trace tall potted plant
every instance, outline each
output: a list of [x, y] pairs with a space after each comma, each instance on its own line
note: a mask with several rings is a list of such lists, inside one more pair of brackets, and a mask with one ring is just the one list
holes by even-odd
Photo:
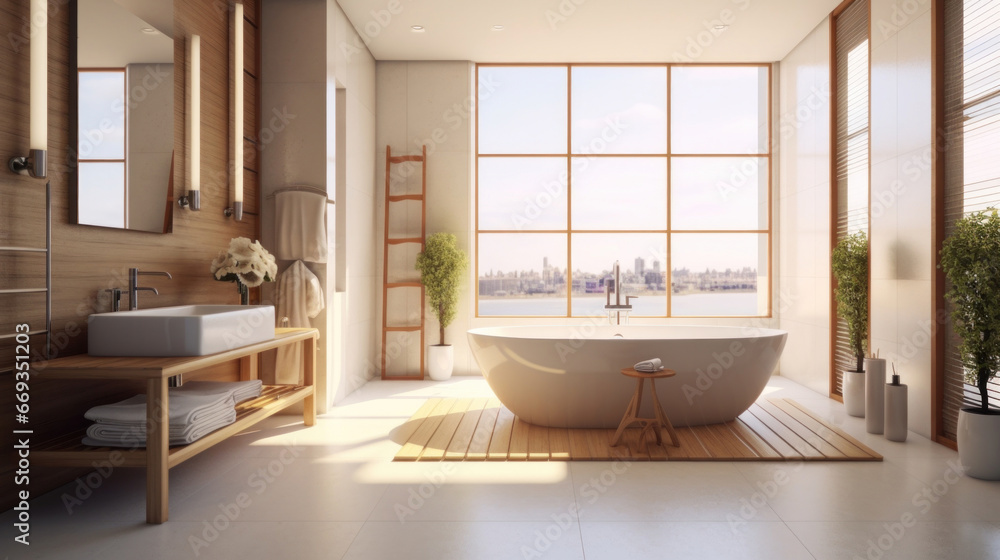
[[840, 240], [832, 254], [832, 270], [837, 283], [835, 294], [838, 315], [845, 320], [848, 329], [849, 345], [856, 359], [856, 369], [843, 372], [843, 397], [847, 413], [852, 416], [865, 417], [865, 376], [863, 365], [868, 335], [868, 241], [865, 232], [858, 232]]
[[954, 330], [962, 340], [959, 349], [967, 382], [977, 387], [981, 397], [981, 406], [962, 409], [959, 414], [958, 434], [958, 448], [961, 461], [970, 477], [1000, 481], [1000, 411], [988, 408], [988, 384], [1000, 369], [1000, 218], [995, 208], [984, 212], [977, 212], [958, 220], [952, 234], [945, 240], [941, 253], [941, 266], [950, 284], [946, 296], [953, 304], [952, 318]]
[[458, 295], [464, 273], [468, 265], [467, 255], [458, 247], [455, 235], [447, 233], [437, 233], [426, 237], [424, 250], [417, 255], [416, 268], [420, 271], [422, 283], [425, 287], [431, 310], [439, 321], [439, 344], [428, 346], [428, 369], [430, 377], [435, 380], [445, 380], [451, 378], [454, 362], [453, 346], [445, 343], [445, 329], [454, 319], [458, 302]]

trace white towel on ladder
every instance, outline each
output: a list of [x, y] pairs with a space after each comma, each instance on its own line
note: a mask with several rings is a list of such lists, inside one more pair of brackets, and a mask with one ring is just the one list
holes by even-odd
[[328, 255], [326, 213], [328, 198], [320, 194], [303, 191], [286, 191], [275, 194], [276, 258], [293, 261], [297, 259], [318, 263], [326, 263]]
[[[311, 327], [310, 319], [316, 317], [325, 307], [321, 284], [318, 279], [300, 259], [279, 275], [277, 283], [276, 302], [276, 326], [282, 326], [282, 319], [286, 317], [289, 319], [288, 327]], [[281, 346], [278, 350], [276, 359], [275, 384], [299, 384], [303, 383], [302, 372], [302, 359], [301, 344]]]

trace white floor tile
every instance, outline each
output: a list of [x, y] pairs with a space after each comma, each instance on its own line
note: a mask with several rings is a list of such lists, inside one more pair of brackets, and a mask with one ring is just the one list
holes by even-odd
[[403, 524], [395, 522], [368, 522], [352, 543], [344, 560], [366, 560], [400, 558], [419, 560], [502, 560], [528, 558], [543, 558], [547, 560], [582, 560], [584, 556], [579, 527], [575, 522], [410, 522]]
[[546, 463], [441, 462], [435, 463], [397, 464], [397, 470], [405, 470], [411, 473], [406, 479], [390, 485], [370, 517], [374, 521], [546, 521], [570, 514], [575, 522], [576, 499], [566, 464]]
[[351, 542], [361, 529], [363, 523], [297, 522], [227, 522], [224, 517], [199, 523], [185, 522], [171, 522], [157, 526], [133, 526], [122, 532], [111, 546], [100, 554], [108, 559], [142, 558], [146, 560], [186, 560], [194, 558], [209, 560], [284, 558], [328, 560], [342, 558]]
[[238, 521], [365, 521], [386, 489], [384, 484], [359, 483], [354, 476], [357, 466], [331, 462], [303, 455], [295, 456], [291, 450], [281, 457], [247, 459], [219, 477], [209, 491], [200, 492], [171, 506], [170, 520], [199, 522], [212, 519], [232, 504], [242, 504]]
[[769, 486], [775, 489], [766, 502], [783, 521], [892, 521], [907, 511], [918, 512], [921, 521], [980, 520], [953, 495], [926, 497], [925, 492], [934, 492], [933, 488], [889, 463], [850, 462], [846, 463], [822, 462], [786, 463], [747, 463], [736, 466], [754, 487]]
[[959, 559], [989, 559], [1000, 558], [1000, 528], [996, 524], [968, 522], [914, 522], [908, 517], [900, 517], [895, 520], [884, 522], [787, 523], [790, 528], [817, 560], [840, 560], [846, 558], [854, 558], [888, 560], [937, 560], [946, 558]]
[[673, 558], [713, 560], [723, 558], [733, 560], [748, 559], [812, 560], [812, 556], [789, 529], [782, 522], [768, 522], [748, 523], [744, 525], [714, 522], [625, 522], [605, 523], [583, 522], [581, 528], [587, 560], [635, 560]]
[[766, 503], [757, 507], [752, 504], [757, 490], [743, 478], [733, 465], [728, 463], [594, 462], [570, 463], [582, 521], [724, 521], [747, 518], [756, 521], [774, 521], [779, 519]]

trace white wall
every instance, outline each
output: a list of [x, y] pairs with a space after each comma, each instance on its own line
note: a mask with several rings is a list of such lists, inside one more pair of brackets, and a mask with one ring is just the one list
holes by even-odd
[[[266, 0], [262, 6], [262, 129], [261, 142], [263, 207], [262, 212], [262, 243], [274, 247], [273, 200], [266, 197], [276, 189], [290, 184], [308, 184], [324, 189], [337, 205], [328, 207], [328, 234], [331, 260], [326, 264], [308, 264], [324, 285], [326, 309], [311, 322], [321, 333], [317, 362], [318, 408], [322, 411], [368, 381], [373, 372], [369, 360], [375, 353], [373, 342], [375, 336], [374, 279], [375, 270], [374, 169], [375, 84], [374, 60], [335, 0]], [[336, 133], [338, 116], [346, 120], [344, 135], [347, 144], [337, 157]], [[337, 89], [343, 89], [342, 115], [337, 112]], [[343, 286], [336, 283], [338, 266], [345, 268]], [[345, 221], [341, 228], [346, 238], [336, 236], [338, 220]], [[336, 257], [338, 243], [345, 248], [339, 261]], [[270, 290], [265, 291], [265, 300], [272, 296]], [[290, 262], [278, 262], [282, 269]]]
[[[377, 88], [377, 124], [376, 143], [378, 196], [379, 248], [383, 238], [385, 161], [385, 146], [390, 145], [394, 154], [419, 154], [422, 145], [427, 145], [427, 233], [448, 232], [456, 235], [461, 248], [473, 258], [474, 241], [472, 160], [473, 156], [473, 129], [474, 65], [466, 61], [429, 61], [409, 62], [379, 61], [376, 66]], [[466, 342], [465, 331], [470, 328], [474, 291], [471, 265], [466, 288], [462, 293], [456, 319], [446, 330], [446, 342], [455, 345], [455, 375], [479, 375]], [[393, 355], [399, 355], [389, 367], [391, 373], [406, 371], [413, 373], [419, 370], [417, 341], [400, 335], [389, 335], [398, 337], [404, 350], [393, 349]], [[390, 305], [390, 321], [395, 315], [401, 322], [419, 306], [418, 292], [407, 290], [411, 294], [400, 294], [403, 305]], [[439, 327], [434, 316], [428, 312], [425, 327], [426, 344], [437, 344]], [[377, 304], [381, 312], [382, 251], [377, 256], [378, 283]], [[409, 222], [412, 231], [420, 231], [418, 218]], [[419, 178], [414, 176], [407, 181], [416, 188]], [[379, 335], [377, 344], [381, 344], [381, 324], [376, 324]], [[392, 224], [400, 223], [394, 218]]]
[[[935, 327], [931, 286], [933, 264], [931, 214], [932, 207], [931, 40], [930, 0], [912, 1], [871, 0], [871, 157], [871, 347], [893, 362], [909, 388], [909, 428], [930, 437], [931, 401], [931, 332]], [[781, 284], [793, 303], [781, 313], [781, 328], [789, 331], [789, 342], [781, 361], [781, 373], [823, 394], [828, 394], [830, 320], [829, 311], [830, 269], [829, 265], [830, 189], [829, 100], [829, 81], [829, 19], [812, 32], [782, 61], [781, 114], [791, 125], [781, 141]]]
[[829, 395], [830, 334], [830, 166], [831, 158], [830, 135], [830, 26], [828, 17], [780, 62], [780, 127], [779, 250], [779, 280], [784, 303], [778, 310], [781, 328], [789, 332], [788, 340], [780, 362], [780, 370], [783, 375], [824, 395]]
[[931, 38], [932, 34], [930, 0], [913, 1], [871, 0], [871, 329], [872, 347], [894, 362], [905, 383], [909, 385], [909, 429], [930, 438], [931, 408], [931, 331], [934, 317], [931, 278], [935, 259], [932, 248], [932, 182], [931, 161], [933, 134], [931, 118]]
[[[437, 61], [423, 62], [377, 61], [376, 66], [377, 96], [377, 124], [376, 143], [378, 196], [379, 248], [382, 242], [383, 199], [385, 160], [385, 145], [390, 145], [394, 153], [419, 153], [421, 143], [428, 146], [427, 234], [443, 231], [454, 233], [474, 264], [474, 126], [475, 64], [463, 61]], [[465, 333], [468, 329], [496, 325], [539, 324], [588, 324], [593, 319], [506, 319], [476, 318], [474, 307], [476, 284], [474, 276], [474, 266], [470, 266], [455, 321], [447, 328], [446, 341], [455, 345], [455, 375], [481, 375], [470, 351]], [[781, 305], [776, 280], [772, 285], [775, 318], [738, 320], [730, 319], [635, 319], [632, 324], [692, 324], [778, 327], [777, 312]], [[401, 371], [416, 372], [420, 366], [415, 356], [420, 347], [412, 340], [390, 348], [397, 357], [394, 363]], [[428, 315], [425, 330], [427, 344], [437, 344], [438, 326], [433, 316]], [[390, 318], [402, 308], [410, 311], [420, 301], [408, 296], [400, 306], [390, 304]], [[379, 254], [377, 306], [381, 306], [382, 259]], [[778, 244], [774, 241], [774, 273], [778, 271]], [[777, 212], [777, 196], [772, 199], [772, 212]], [[408, 311], [404, 311], [398, 318], [403, 321]], [[775, 225], [781, 222], [775, 215]]]

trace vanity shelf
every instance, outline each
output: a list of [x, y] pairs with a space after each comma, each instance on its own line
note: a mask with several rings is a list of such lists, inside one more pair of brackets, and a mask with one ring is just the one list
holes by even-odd
[[[271, 340], [206, 356], [164, 358], [71, 356], [37, 364], [36, 369], [53, 379], [145, 379], [147, 383], [147, 425], [159, 427], [147, 435], [147, 447], [138, 449], [86, 446], [81, 443], [85, 429], [38, 444], [32, 451], [33, 460], [40, 465], [72, 467], [92, 467], [95, 461], [114, 459], [114, 463], [126, 467], [145, 467], [147, 471], [147, 523], [162, 523], [168, 519], [168, 470], [233, 435], [298, 402], [304, 402], [303, 419], [306, 426], [314, 425], [316, 416], [314, 386], [316, 329], [276, 329], [276, 337]], [[258, 356], [261, 352], [296, 343], [303, 344], [304, 385], [264, 385], [260, 397], [237, 404], [237, 420], [188, 445], [168, 447], [167, 398], [167, 379], [178, 374], [196, 377], [198, 371], [226, 361], [240, 360], [241, 380], [256, 379]]]

